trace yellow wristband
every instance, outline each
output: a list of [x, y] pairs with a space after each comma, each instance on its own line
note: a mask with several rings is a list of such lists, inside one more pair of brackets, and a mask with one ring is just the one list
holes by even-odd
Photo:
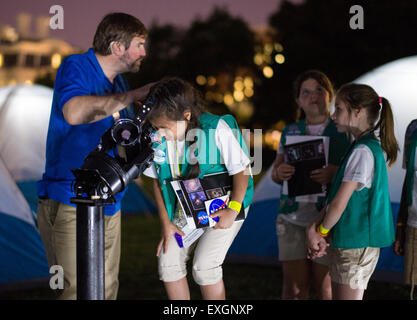
[[239, 213], [241, 209], [242, 205], [239, 202], [235, 201], [230, 201], [228, 205], [228, 208], [238, 211], [236, 212]]
[[325, 229], [323, 226], [323, 224], [320, 224], [319, 227], [319, 232], [322, 234], [326, 234], [331, 230], [329, 229]]

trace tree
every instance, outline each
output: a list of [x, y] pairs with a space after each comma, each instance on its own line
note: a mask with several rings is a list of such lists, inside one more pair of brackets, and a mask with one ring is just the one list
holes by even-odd
[[205, 74], [234, 73], [240, 67], [245, 67], [252, 66], [253, 50], [253, 35], [248, 26], [242, 19], [233, 17], [224, 9], [215, 8], [213, 12], [205, 21], [199, 20], [194, 21], [184, 37], [179, 55], [179, 62], [183, 76], [190, 80], [194, 80], [196, 75], [201, 74]]
[[[224, 103], [224, 94], [233, 90], [233, 81], [238, 74], [252, 71], [254, 67], [253, 61], [253, 35], [247, 24], [242, 19], [233, 17], [224, 9], [215, 8], [209, 17], [204, 20], [198, 19], [194, 20], [190, 27], [185, 30], [179, 29], [169, 25], [162, 26], [152, 25], [149, 32], [148, 41], [148, 56], [146, 57], [139, 73], [126, 75], [131, 87], [136, 87], [152, 81], [157, 81], [166, 76], [177, 76], [185, 79], [200, 89], [208, 104], [209, 111], [220, 114], [231, 112]], [[197, 83], [197, 76], [204, 79], [204, 83]]]
[[[184, 36], [178, 56], [179, 75], [194, 84], [196, 84], [196, 79], [199, 75], [204, 81], [197, 86], [202, 92], [209, 104], [210, 111], [217, 113], [234, 113], [225, 106], [224, 98], [227, 93], [233, 92], [233, 85], [236, 77], [248, 74], [254, 69], [253, 59], [254, 45], [254, 37], [246, 22], [237, 17], [232, 17], [225, 9], [215, 8], [210, 16], [205, 20], [195, 19], [191, 26], [187, 31]], [[204, 79], [212, 79], [211, 83], [207, 81]]]
[[[417, 29], [417, 2], [404, 0], [397, 1], [385, 0], [350, 1], [331, 0], [327, 1], [317, 0], [307, 0], [299, 6], [287, 1], [283, 2], [282, 6], [270, 17], [270, 25], [277, 30], [278, 41], [283, 45], [286, 58], [286, 63], [280, 66], [278, 76], [273, 78], [272, 86], [277, 89], [276, 98], [276, 109], [279, 113], [279, 117], [284, 119], [293, 118], [295, 106], [292, 94], [292, 82], [299, 73], [305, 70], [314, 68], [319, 69], [326, 73], [337, 88], [344, 83], [352, 81], [362, 74], [390, 61], [416, 54], [417, 50], [417, 43], [410, 40], [410, 33]], [[348, 10], [354, 5], [362, 6], [364, 14], [364, 29], [351, 30], [349, 22], [353, 15]]]

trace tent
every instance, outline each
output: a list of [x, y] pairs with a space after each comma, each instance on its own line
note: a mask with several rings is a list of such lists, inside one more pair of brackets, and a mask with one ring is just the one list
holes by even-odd
[[[367, 84], [374, 88], [379, 95], [388, 99], [392, 106], [395, 124], [395, 135], [401, 149], [396, 162], [388, 171], [388, 175], [390, 187], [390, 196], [392, 204], [394, 223], [396, 221], [405, 171], [402, 167], [402, 152], [406, 127], [412, 119], [417, 118], [417, 96], [414, 95], [414, 91], [417, 86], [417, 56], [412, 56], [388, 63], [369, 72], [358, 78], [352, 82]], [[255, 188], [254, 199], [247, 219], [241, 229], [230, 249], [228, 257], [229, 261], [238, 261], [251, 263], [272, 264], [278, 263], [278, 252], [277, 237], [275, 229], [280, 192], [280, 187], [271, 180], [270, 175], [271, 169], [270, 167]], [[403, 257], [399, 257], [394, 254], [392, 248], [382, 248], [374, 278], [398, 282], [402, 282], [403, 262]]]
[[[45, 148], [53, 91], [49, 88], [37, 85], [20, 85], [0, 88], [0, 262], [0, 287], [8, 287], [14, 284], [50, 277], [42, 242], [36, 226], [37, 197], [36, 190], [36, 181], [40, 179], [44, 170], [45, 162]], [[131, 183], [122, 202], [122, 212], [127, 213], [135, 213], [144, 212], [155, 213], [156, 209], [154, 205], [136, 184]]]

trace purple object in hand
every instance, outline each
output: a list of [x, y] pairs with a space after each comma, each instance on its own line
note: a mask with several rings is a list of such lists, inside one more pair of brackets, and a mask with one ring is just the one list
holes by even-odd
[[176, 233], [175, 234], [175, 238], [180, 248], [183, 248], [182, 236], [180, 234]]

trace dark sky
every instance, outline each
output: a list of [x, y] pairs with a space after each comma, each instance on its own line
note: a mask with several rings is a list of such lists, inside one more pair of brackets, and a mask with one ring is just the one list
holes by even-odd
[[[64, 30], [50, 31], [51, 36], [58, 37], [82, 48], [90, 47], [97, 24], [106, 13], [114, 11], [121, 11], [137, 16], [148, 28], [155, 19], [160, 24], [170, 23], [186, 27], [197, 15], [205, 19], [216, 5], [227, 8], [233, 16], [239, 16], [252, 26], [267, 25], [269, 15], [277, 9], [281, 0], [70, 0], [10, 0], [2, 4], [0, 14], [0, 24], [8, 24], [16, 28], [16, 17], [18, 13], [25, 12], [33, 15], [34, 21], [38, 15], [51, 16], [48, 11], [52, 5], [62, 5], [64, 9]], [[33, 21], [33, 30], [36, 22]]]

